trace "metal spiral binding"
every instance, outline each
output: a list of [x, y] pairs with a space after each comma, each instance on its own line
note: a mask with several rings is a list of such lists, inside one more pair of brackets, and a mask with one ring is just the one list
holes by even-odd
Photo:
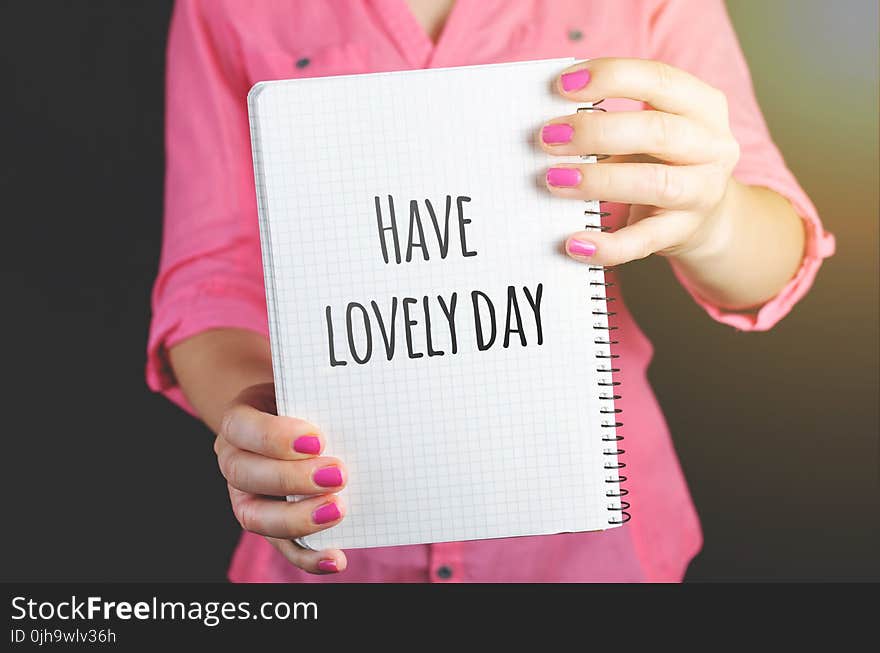
[[[611, 353], [611, 346], [619, 344], [618, 340], [612, 339], [612, 333], [620, 328], [607, 322], [616, 315], [615, 311], [608, 310], [608, 305], [617, 298], [607, 296], [607, 289], [615, 285], [612, 281], [591, 281], [591, 301], [605, 301], [605, 310], [593, 310], [591, 314], [606, 317], [605, 325], [594, 324], [592, 329], [607, 331], [604, 338], [597, 336], [594, 340], [595, 344], [608, 346], [609, 354], [597, 353], [596, 358], [600, 362], [596, 369], [598, 373], [608, 374], [608, 378], [599, 381], [600, 390], [599, 401], [611, 401], [613, 408], [601, 408], [600, 413], [604, 416], [613, 414], [612, 418], [604, 418], [601, 424], [602, 428], [616, 429], [613, 435], [603, 435], [602, 443], [612, 443], [603, 449], [603, 455], [618, 457], [626, 452], [617, 444], [624, 439], [616, 430], [624, 424], [616, 417], [623, 411], [613, 403], [621, 398], [616, 389], [621, 382], [613, 380], [612, 374], [620, 371], [614, 362], [620, 355]], [[607, 505], [607, 510], [613, 513], [608, 522], [611, 526], [623, 524], [631, 520], [631, 514], [627, 511], [631, 504], [621, 498], [628, 495], [629, 491], [621, 486], [628, 478], [619, 472], [627, 466], [618, 459], [616, 463], [606, 462], [604, 469], [613, 472], [606, 476], [605, 483], [614, 486], [606, 491], [605, 496], [616, 501]], [[589, 208], [583, 212], [585, 216], [592, 216], [597, 222], [611, 214], [601, 209], [601, 203], [599, 211]], [[597, 105], [603, 101], [599, 100], [590, 107], [580, 107], [577, 111], [606, 111]], [[582, 155], [582, 159], [595, 161], [609, 158], [604, 154]], [[584, 228], [603, 231], [610, 229], [606, 225], [587, 223]], [[590, 266], [588, 271], [595, 272], [608, 270], [601, 266]], [[602, 288], [602, 294], [596, 294], [598, 286]]]

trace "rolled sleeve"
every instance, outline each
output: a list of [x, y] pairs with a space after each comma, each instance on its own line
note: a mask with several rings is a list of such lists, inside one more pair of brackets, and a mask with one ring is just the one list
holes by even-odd
[[823, 260], [834, 253], [835, 243], [833, 235], [825, 231], [816, 209], [787, 166], [779, 150], [773, 142], [754, 94], [749, 70], [723, 3], [719, 0], [663, 0], [656, 5], [649, 27], [651, 49], [647, 55], [688, 71], [727, 95], [731, 129], [740, 146], [741, 156], [733, 174], [740, 183], [767, 188], [788, 199], [804, 222], [805, 244], [803, 260], [796, 274], [779, 293], [756, 310], [744, 312], [726, 310], [702, 298], [677, 270], [676, 277], [697, 303], [715, 320], [745, 331], [770, 329], [786, 315], [811, 287]]
[[[176, 389], [177, 384], [167, 359], [167, 350], [183, 340], [212, 329], [225, 328], [239, 328], [267, 335], [268, 329], [265, 302], [261, 288], [255, 293], [240, 287], [226, 286], [221, 283], [207, 283], [201, 287], [187, 289], [176, 296], [165, 299], [158, 305], [151, 323], [147, 351], [146, 377], [148, 385], [152, 390], [166, 394]], [[176, 392], [172, 398], [176, 401]]]
[[182, 341], [207, 330], [221, 328], [241, 328], [264, 334], [268, 332], [246, 106], [248, 80], [235, 54], [234, 33], [215, 3], [184, 0], [176, 3], [172, 17], [167, 52], [165, 149], [166, 168], [162, 255], [152, 295], [152, 317], [147, 346], [146, 379], [149, 387], [189, 410], [168, 362], [167, 350]]

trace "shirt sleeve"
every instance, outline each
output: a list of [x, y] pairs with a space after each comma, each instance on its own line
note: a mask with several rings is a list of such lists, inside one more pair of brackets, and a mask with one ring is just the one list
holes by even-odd
[[147, 348], [146, 378], [150, 389], [161, 392], [189, 411], [167, 359], [167, 348], [208, 329], [231, 327], [268, 333], [246, 103], [249, 84], [236, 51], [235, 37], [216, 3], [178, 0], [172, 14], [167, 51], [165, 134], [166, 164], [163, 243], [158, 274], [152, 293], [152, 315]]
[[766, 187], [787, 198], [805, 223], [806, 242], [803, 261], [797, 273], [779, 293], [757, 310], [750, 312], [737, 312], [725, 310], [700, 297], [683, 276], [675, 275], [694, 299], [712, 318], [741, 330], [767, 330], [783, 318], [810, 288], [823, 260], [834, 252], [835, 243], [833, 235], [825, 231], [815, 208], [786, 165], [781, 154], [772, 140], [755, 97], [748, 68], [723, 2], [719, 0], [663, 0], [653, 10], [648, 27], [649, 58], [659, 60], [687, 71], [724, 92], [728, 100], [731, 129], [740, 146], [741, 155], [733, 175], [742, 184]]

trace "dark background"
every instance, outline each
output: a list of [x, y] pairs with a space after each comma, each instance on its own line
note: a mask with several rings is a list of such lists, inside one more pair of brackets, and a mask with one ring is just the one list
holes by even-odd
[[[143, 369], [151, 284], [156, 270], [161, 235], [164, 42], [171, 3], [19, 2], [0, 9], [0, 58], [3, 73], [2, 130], [3, 267], [6, 388], [2, 445], [4, 513], [0, 580], [221, 580], [238, 533], [212, 451], [212, 437], [203, 426], [145, 388]], [[689, 580], [808, 579], [880, 579], [880, 490], [878, 480], [878, 318], [877, 2], [748, 1], [729, 2], [771, 131], [838, 242], [838, 254], [824, 265], [812, 293], [770, 333], [742, 334], [708, 320], [674, 282], [663, 260], [649, 260], [622, 268], [628, 303], [657, 350], [650, 376], [664, 408], [703, 523], [706, 547], [689, 569]]]

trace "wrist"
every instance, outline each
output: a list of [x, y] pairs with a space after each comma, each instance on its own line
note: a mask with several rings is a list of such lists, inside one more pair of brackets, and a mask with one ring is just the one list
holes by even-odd
[[735, 236], [735, 223], [738, 212], [735, 208], [741, 204], [741, 198], [745, 187], [730, 177], [722, 197], [717, 206], [701, 224], [686, 244], [668, 256], [672, 261], [690, 266], [704, 264], [722, 257], [729, 253], [734, 246]]
[[272, 367], [268, 341], [265, 336], [246, 330], [231, 328], [221, 328], [205, 331], [178, 343], [169, 349], [169, 360], [182, 392], [198, 416], [216, 433], [228, 403], [247, 387], [272, 381]]

